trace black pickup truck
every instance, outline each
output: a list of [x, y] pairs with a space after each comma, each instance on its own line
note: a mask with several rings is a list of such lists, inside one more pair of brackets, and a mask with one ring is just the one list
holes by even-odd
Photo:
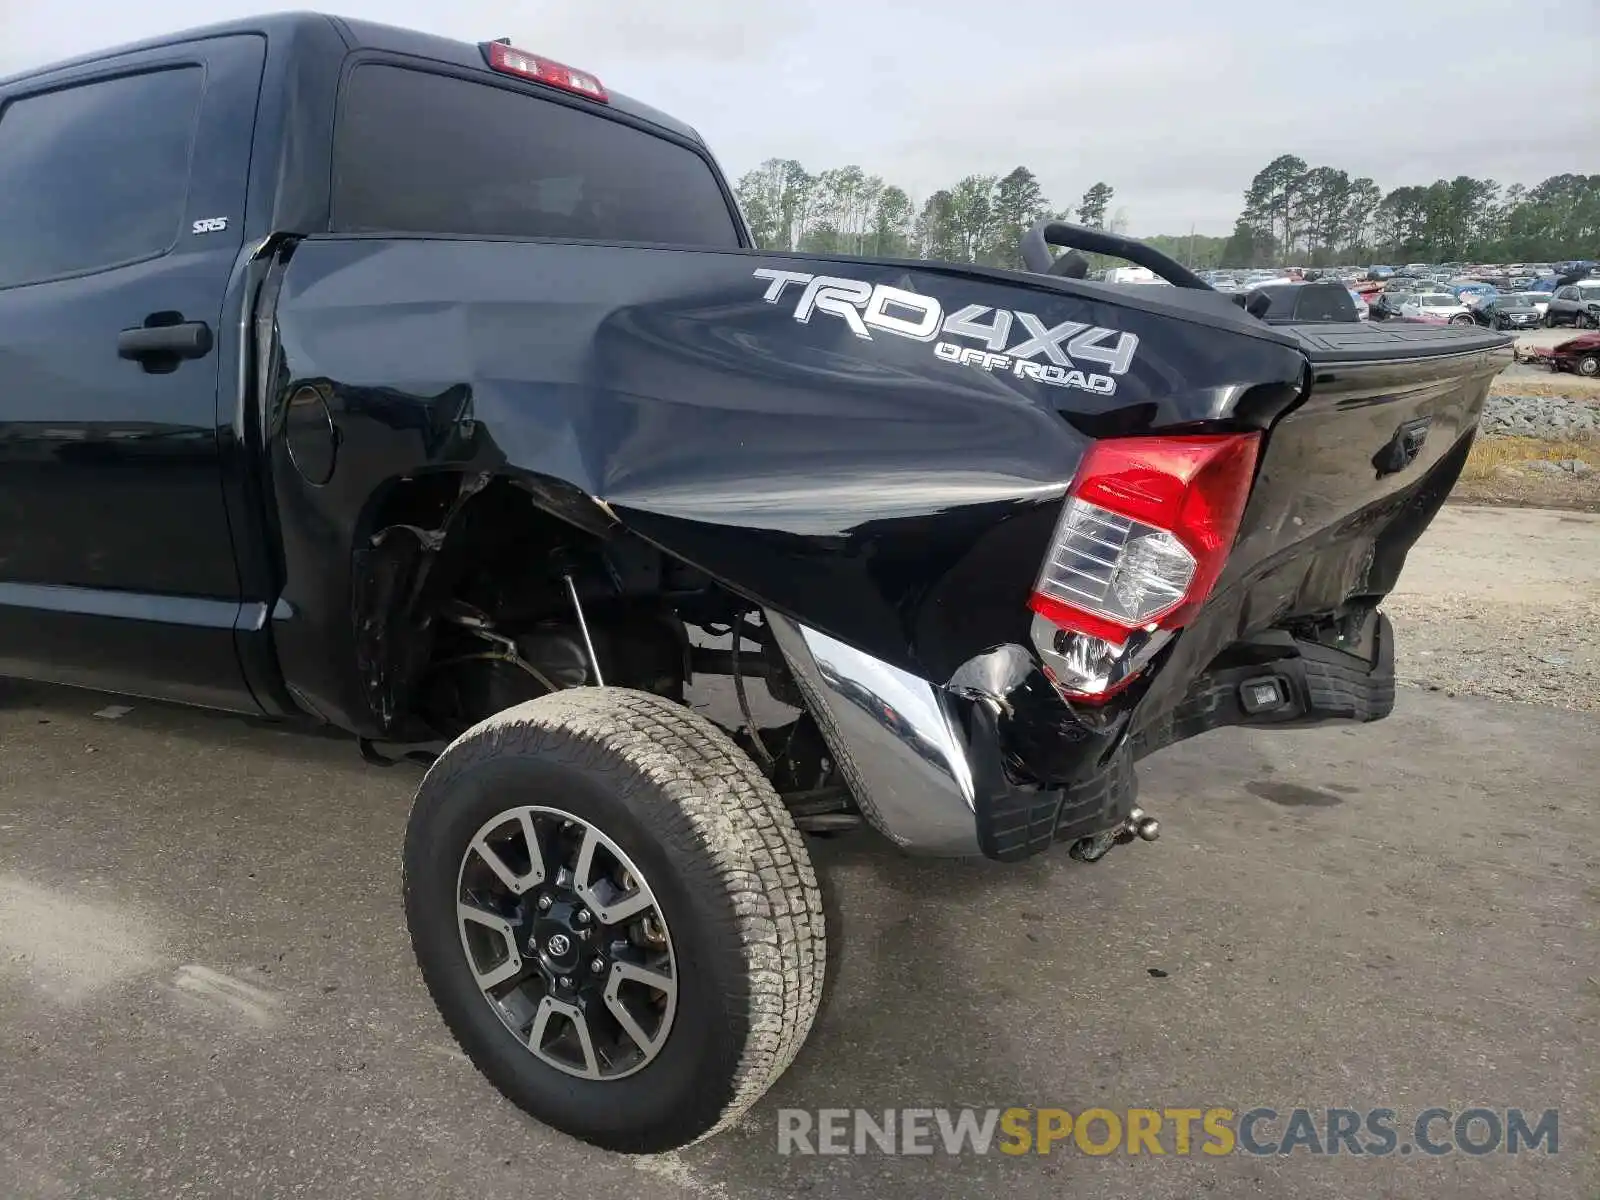
[[[492, 1083], [539, 1119], [603, 1146], [643, 1152], [684, 1144], [736, 1119], [793, 1060], [816, 1014], [827, 960], [822, 900], [803, 836], [868, 825], [908, 852], [1018, 860], [1058, 845], [1083, 862], [1159, 831], [1137, 804], [1135, 761], [1169, 743], [1227, 724], [1285, 726], [1383, 717], [1393, 704], [1393, 631], [1378, 606], [1457, 477], [1509, 338], [1474, 328], [1275, 322], [1141, 245], [1065, 225], [1039, 225], [1024, 242], [1029, 271], [757, 251], [718, 168], [695, 131], [573, 69], [499, 42], [468, 45], [352, 21], [297, 14], [168, 37], [0, 81], [0, 673], [345, 729], [371, 757], [448, 741], [418, 789], [404, 850], [404, 905], [421, 971], [449, 1028]], [[1172, 287], [1086, 283], [1077, 249], [1111, 250], [1153, 269]], [[716, 725], [684, 702], [701, 676], [725, 676], [743, 717]]]

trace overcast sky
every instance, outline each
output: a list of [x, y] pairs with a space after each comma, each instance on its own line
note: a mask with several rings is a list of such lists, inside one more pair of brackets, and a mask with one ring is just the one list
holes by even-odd
[[[514, 0], [343, 0], [338, 11], [476, 41], [499, 36], [597, 74], [606, 84], [696, 125], [734, 177], [768, 156], [798, 158], [810, 171], [853, 162], [906, 188], [917, 199], [969, 172], [1001, 173], [1020, 163], [1034, 169], [1055, 207], [1071, 204], [1097, 179], [1111, 183], [1132, 233], [1228, 233], [1251, 175], [1279, 152], [1373, 177], [1384, 188], [1465, 174], [1531, 185], [1556, 172], [1600, 173], [1600, 0], [1278, 0], [1002, 0]], [[292, 5], [220, 0], [201, 5], [170, 0], [0, 0], [0, 73], [148, 35]]]

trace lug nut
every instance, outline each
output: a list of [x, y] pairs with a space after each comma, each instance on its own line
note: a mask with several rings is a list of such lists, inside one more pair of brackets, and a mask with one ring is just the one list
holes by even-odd
[[572, 986], [571, 978], [566, 976], [561, 976], [558, 981], [560, 987], [566, 989]]
[[597, 957], [591, 961], [590, 966], [592, 972], [596, 974], [602, 974], [605, 970], [605, 964], [603, 958]]
[[581, 925], [590, 923], [591, 915], [587, 908], [583, 908], [578, 910], [575, 918], [577, 923]]
[[537, 902], [537, 906], [540, 911], [548, 911], [552, 905], [552, 898], [547, 894], [543, 894], [538, 897]]

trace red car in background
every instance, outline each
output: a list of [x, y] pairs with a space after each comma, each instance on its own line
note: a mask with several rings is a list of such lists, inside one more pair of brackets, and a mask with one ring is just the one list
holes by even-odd
[[1591, 332], [1569, 339], [1547, 350], [1514, 351], [1519, 361], [1540, 363], [1549, 366], [1552, 371], [1570, 371], [1588, 378], [1600, 378], [1600, 332]]

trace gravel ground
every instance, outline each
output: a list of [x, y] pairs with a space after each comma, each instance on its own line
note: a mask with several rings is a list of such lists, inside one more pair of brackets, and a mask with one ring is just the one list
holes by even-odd
[[1384, 606], [1397, 627], [1400, 682], [1443, 692], [1559, 706], [1589, 712], [1600, 711], [1600, 515], [1524, 508], [1496, 508], [1449, 504], [1411, 553], [1397, 590]]
[[1518, 436], [1560, 440], [1600, 435], [1600, 392], [1593, 399], [1570, 396], [1546, 396], [1492, 395], [1486, 403], [1481, 423], [1483, 436]]
[[[1555, 373], [1541, 366], [1518, 362], [1504, 369], [1493, 382], [1481, 426], [1484, 436], [1517, 436], [1559, 440], [1600, 436], [1600, 380], [1585, 378], [1572, 373]], [[1570, 338], [1576, 332], [1570, 329], [1540, 330], [1518, 336], [1517, 342], [1519, 350], [1547, 349]]]

